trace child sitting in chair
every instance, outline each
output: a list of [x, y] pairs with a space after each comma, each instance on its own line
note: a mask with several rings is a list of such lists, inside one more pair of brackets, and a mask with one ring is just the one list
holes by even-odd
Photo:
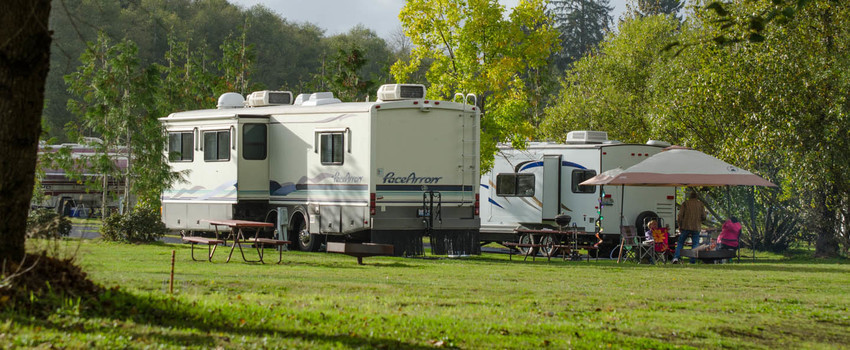
[[645, 240], [650, 241], [654, 240], [653, 233], [653, 231], [658, 229], [658, 224], [657, 220], [653, 219], [648, 222], [647, 225], [645, 233]]

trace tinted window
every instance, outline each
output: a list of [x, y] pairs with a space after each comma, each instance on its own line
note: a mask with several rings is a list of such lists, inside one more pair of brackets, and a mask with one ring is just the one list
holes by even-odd
[[204, 160], [209, 161], [230, 160], [230, 131], [213, 131], [211, 132], [204, 132]]
[[579, 184], [597, 175], [595, 170], [573, 170], [572, 175], [572, 193], [595, 193], [596, 187], [591, 185], [580, 186]]
[[343, 144], [343, 133], [324, 133], [320, 135], [321, 149], [321, 163], [327, 165], [343, 164], [344, 149]]
[[266, 159], [267, 153], [267, 125], [263, 124], [246, 124], [243, 126], [242, 149], [242, 154], [244, 159], [249, 160], [262, 160]]
[[189, 162], [193, 161], [193, 149], [194, 143], [193, 134], [190, 132], [177, 132], [173, 133], [169, 133], [169, 147], [168, 149], [169, 161], [176, 162], [180, 162], [182, 161]]
[[534, 174], [497, 174], [497, 183], [496, 190], [498, 196], [508, 196], [529, 197], [534, 195], [535, 179]]

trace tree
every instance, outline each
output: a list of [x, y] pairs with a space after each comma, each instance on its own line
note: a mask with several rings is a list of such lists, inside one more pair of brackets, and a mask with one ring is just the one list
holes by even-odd
[[0, 220], [0, 260], [20, 261], [25, 255], [25, 233], [27, 214], [32, 194], [38, 139], [41, 128], [41, 115], [44, 103], [45, 83], [49, 67], [51, 35], [47, 26], [50, 10], [50, 0], [10, 0], [0, 5], [0, 69], [0, 150], [0, 203], [0, 210], [3, 214]]
[[362, 51], [352, 45], [351, 49], [339, 49], [335, 55], [321, 80], [328, 83], [327, 87], [331, 91], [333, 91], [338, 98], [344, 101], [355, 101], [368, 100], [369, 93], [373, 90], [375, 83], [361, 76], [360, 72], [367, 62]]
[[[850, 79], [845, 72], [850, 70], [850, 63], [841, 50], [850, 44], [850, 4], [837, 5], [831, 0], [814, 0], [791, 20], [773, 23], [774, 29], [764, 32], [763, 44], [744, 41], [722, 45], [690, 45], [676, 54], [651, 48], [665, 42], [695, 42], [723, 34], [726, 30], [711, 10], [698, 10], [677, 31], [661, 37], [634, 28], [652, 28], [659, 16], [636, 17], [621, 23], [619, 32], [605, 40], [598, 55], [581, 59], [570, 72], [558, 104], [549, 111], [544, 129], [550, 137], [559, 138], [568, 130], [575, 127], [603, 128], [622, 141], [643, 142], [648, 136], [695, 148], [757, 173], [781, 185], [781, 192], [758, 188], [749, 194], [729, 196], [737, 202], [753, 200], [757, 210], [749, 211], [743, 203], [733, 203], [724, 214], [735, 213], [744, 220], [750, 236], [767, 248], [782, 249], [795, 237], [816, 236], [815, 255], [837, 256], [840, 241], [848, 248], [847, 205], [850, 201], [850, 158], [845, 155], [850, 146], [850, 102]], [[735, 13], [758, 13], [756, 6], [743, 2]], [[668, 29], [676, 28], [667, 15]]]
[[327, 56], [332, 56], [342, 50], [351, 52], [354, 49], [359, 50], [364, 61], [363, 66], [359, 68], [357, 73], [361, 75], [362, 79], [378, 83], [390, 82], [389, 68], [397, 59], [385, 40], [381, 38], [373, 31], [360, 24], [354, 27], [346, 33], [335, 35], [323, 40], [323, 43], [330, 54]]
[[[127, 40], [114, 44], [102, 33], [96, 43], [90, 43], [87, 50], [81, 57], [81, 65], [76, 72], [65, 77], [70, 90], [78, 98], [68, 101], [69, 109], [81, 117], [80, 129], [86, 134], [99, 137], [100, 141], [88, 142], [95, 150], [95, 156], [80, 159], [84, 162], [76, 168], [91, 168], [103, 175], [101, 184], [89, 183], [103, 192], [101, 212], [106, 213], [108, 178], [121, 178], [124, 182], [123, 192], [125, 211], [129, 212], [131, 207], [130, 194], [136, 195], [139, 203], [151, 207], [158, 206], [159, 190], [169, 185], [172, 177], [164, 160], [165, 137], [157, 118], [155, 104], [158, 91], [159, 72], [154, 65], [144, 69], [139, 68], [136, 45]], [[121, 158], [126, 158], [126, 167], [120, 167]]]
[[557, 43], [557, 33], [545, 11], [544, 0], [520, 1], [507, 19], [503, 13], [505, 9], [494, 0], [440, 0], [436, 1], [410, 0], [402, 10], [400, 17], [406, 33], [414, 46], [409, 61], [397, 61], [390, 70], [398, 82], [406, 82], [423, 64], [430, 63], [426, 76], [430, 85], [428, 95], [432, 98], [452, 98], [456, 92], [476, 93], [478, 97], [477, 105], [482, 109], [481, 170], [491, 168], [497, 142], [508, 142], [521, 147], [525, 139], [532, 135], [535, 112], [530, 101], [540, 98], [542, 92], [529, 83], [528, 77], [549, 65], [548, 60]]
[[560, 35], [561, 45], [561, 51], [557, 53], [556, 64], [560, 69], [564, 69], [573, 62], [586, 54], [602, 41], [612, 22], [611, 12], [614, 8], [609, 6], [609, 0], [551, 0], [551, 12]]
[[551, 140], [564, 140], [566, 133], [572, 130], [606, 130], [611, 138], [631, 142], [645, 142], [647, 138], [655, 138], [659, 136], [651, 125], [654, 105], [653, 80], [659, 71], [666, 70], [672, 55], [662, 52], [662, 48], [677, 37], [679, 22], [668, 16], [650, 16], [637, 19], [633, 18], [620, 23], [617, 33], [610, 33], [600, 45], [598, 54], [584, 57], [575, 62], [564, 78], [562, 89], [551, 106], [545, 111], [545, 119], [541, 127], [541, 135]]
[[640, 15], [644, 16], [648, 16], [662, 14], [668, 14], [679, 18], [678, 13], [683, 7], [683, 0], [637, 0], [637, 10]]

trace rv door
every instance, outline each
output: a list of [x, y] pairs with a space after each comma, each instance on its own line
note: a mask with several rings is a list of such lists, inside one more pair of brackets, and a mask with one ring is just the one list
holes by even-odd
[[542, 220], [553, 220], [558, 215], [560, 210], [561, 176], [561, 155], [544, 155], [543, 164], [543, 193]]

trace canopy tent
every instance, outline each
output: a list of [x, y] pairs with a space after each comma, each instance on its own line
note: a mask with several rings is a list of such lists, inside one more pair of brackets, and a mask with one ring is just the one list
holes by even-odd
[[732, 185], [777, 187], [776, 185], [750, 172], [699, 151], [679, 146], [671, 146], [631, 167], [624, 170], [618, 168], [604, 172], [579, 184], [582, 185], [613, 185], [636, 186], [673, 186], [677, 187], [720, 186]]
[[[621, 185], [621, 200], [622, 201], [624, 186], [659, 186], [682, 187], [719, 186], [759, 186], [776, 187], [776, 185], [750, 172], [725, 162], [702, 152], [680, 146], [671, 146], [656, 154], [627, 169], [616, 168], [604, 172], [581, 183], [580, 185]], [[623, 223], [623, 205], [621, 201], [620, 227]]]

